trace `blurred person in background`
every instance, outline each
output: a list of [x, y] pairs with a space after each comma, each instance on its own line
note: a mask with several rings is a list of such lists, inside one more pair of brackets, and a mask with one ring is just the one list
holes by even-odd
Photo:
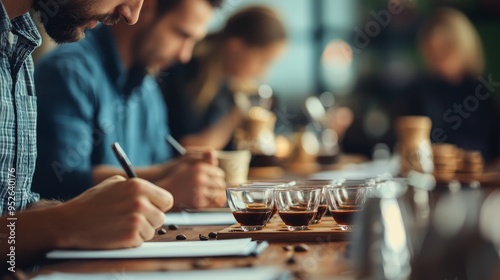
[[483, 75], [485, 61], [483, 47], [478, 33], [466, 16], [459, 11], [451, 8], [439, 8], [426, 20], [421, 29], [419, 37], [419, 47], [425, 63], [428, 69], [428, 73], [413, 84], [397, 103], [396, 109], [399, 115], [424, 115], [431, 118], [433, 125], [431, 140], [437, 143], [441, 142], [454, 144], [461, 148], [469, 150], [479, 150], [487, 161], [495, 159], [499, 156], [500, 126], [500, 109], [498, 101], [490, 90], [493, 85], [488, 85], [488, 77]]
[[35, 77], [39, 103], [38, 132], [39, 154], [37, 161], [33, 187], [42, 197], [67, 199], [77, 196], [93, 185], [111, 176], [124, 174], [111, 149], [112, 142], [120, 142], [135, 168], [138, 177], [151, 181], [171, 192], [178, 207], [216, 207], [225, 203], [225, 184], [223, 171], [218, 168], [214, 152], [190, 152], [179, 159], [171, 160], [171, 148], [164, 138], [169, 134], [167, 112], [155, 76], [159, 71], [177, 61], [186, 62], [190, 60], [195, 43], [205, 37], [207, 25], [213, 14], [214, 8], [220, 5], [221, 0], [145, 0], [141, 14], [141, 20], [133, 27], [121, 24], [110, 27], [101, 25], [88, 32], [86, 38], [78, 43], [61, 46], [43, 58], [37, 66]]
[[244, 83], [264, 76], [270, 65], [284, 50], [287, 35], [282, 21], [272, 9], [262, 6], [256, 6], [243, 9], [230, 17], [221, 31], [211, 34], [197, 45], [192, 60], [187, 64], [175, 66], [167, 71], [168, 75], [161, 84], [168, 108], [170, 129], [174, 137], [180, 140], [181, 144], [188, 146], [205, 146], [216, 149], [224, 149], [230, 142], [233, 134], [244, 118], [244, 113], [237, 108], [233, 99], [233, 89], [231, 85]]

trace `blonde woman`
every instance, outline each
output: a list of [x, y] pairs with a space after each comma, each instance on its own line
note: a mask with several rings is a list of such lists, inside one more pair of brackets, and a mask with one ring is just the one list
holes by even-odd
[[179, 65], [169, 70], [168, 75], [161, 84], [169, 110], [169, 116], [170, 132], [185, 146], [206, 146], [216, 149], [222, 149], [227, 146], [231, 139], [235, 128], [239, 125], [243, 117], [242, 113], [234, 105], [232, 88], [228, 85], [241, 83], [264, 76], [271, 62], [275, 60], [282, 52], [286, 43], [286, 34], [285, 29], [279, 17], [272, 9], [262, 6], [256, 6], [243, 9], [230, 17], [223, 28], [218, 32], [210, 35], [197, 46], [192, 61], [184, 65]]
[[483, 73], [484, 69], [484, 53], [480, 37], [473, 25], [464, 14], [457, 10], [449, 8], [440, 8], [426, 21], [421, 30], [419, 38], [419, 44], [424, 60], [428, 67], [431, 73], [436, 75], [444, 79], [453, 84], [457, 84], [470, 77], [474, 78]]
[[482, 43], [478, 33], [467, 17], [459, 11], [451, 8], [439, 8], [426, 21], [422, 27], [419, 37], [419, 47], [428, 73], [411, 88], [412, 93], [405, 101], [407, 110], [405, 114], [427, 115], [432, 119], [433, 127], [431, 138], [434, 142], [442, 142], [455, 144], [464, 149], [480, 150], [486, 159], [490, 160], [498, 157], [499, 151], [499, 104], [480, 77], [483, 73], [485, 61]]

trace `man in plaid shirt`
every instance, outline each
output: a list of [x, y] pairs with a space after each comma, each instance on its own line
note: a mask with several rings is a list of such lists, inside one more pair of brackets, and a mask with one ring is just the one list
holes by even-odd
[[33, 64], [30, 56], [32, 52], [40, 43], [40, 37], [28, 13], [32, 7], [37, 11], [48, 34], [58, 43], [75, 41], [83, 38], [86, 29], [95, 27], [98, 22], [113, 24], [122, 19], [129, 24], [136, 24], [143, 0], [0, 0], [0, 209], [2, 213], [0, 220], [0, 262], [8, 265], [7, 269], [1, 269], [0, 274], [14, 272], [16, 268], [39, 257], [49, 250], [62, 248], [103, 249], [134, 247], [154, 236], [155, 229], [163, 224], [165, 212], [173, 206], [173, 199], [170, 193], [148, 182], [138, 179], [126, 180], [122, 177], [116, 176], [105, 181], [72, 200], [65, 203], [50, 203], [39, 200], [39, 196], [31, 191], [31, 186], [36, 157], [36, 98], [33, 81]]

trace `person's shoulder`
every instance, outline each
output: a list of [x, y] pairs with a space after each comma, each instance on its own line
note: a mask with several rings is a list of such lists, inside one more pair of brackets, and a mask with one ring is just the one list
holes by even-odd
[[[101, 75], [98, 56], [98, 52], [93, 45], [92, 38], [88, 37], [78, 42], [60, 45], [55, 49], [48, 53], [39, 60], [35, 67], [35, 82], [39, 99], [39, 103], [49, 102], [55, 97], [67, 97], [72, 96], [82, 98], [87, 95], [90, 97], [94, 91], [90, 90], [98, 87], [99, 76]], [[53, 98], [43, 98], [49, 96]]]
[[67, 71], [72, 69], [77, 70], [87, 70], [91, 73], [91, 69], [95, 68], [98, 63], [98, 54], [92, 38], [85, 38], [79, 42], [64, 44], [59, 46], [41, 58], [37, 65], [37, 72], [44, 69], [59, 70]]

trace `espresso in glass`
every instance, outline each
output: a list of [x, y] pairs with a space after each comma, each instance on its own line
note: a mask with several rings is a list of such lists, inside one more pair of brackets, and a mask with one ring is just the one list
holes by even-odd
[[305, 180], [299, 180], [298, 179], [297, 184], [301, 184], [311, 186], [318, 187], [322, 189], [320, 197], [320, 201], [317, 212], [313, 220], [312, 224], [315, 224], [320, 223], [321, 220], [324, 216], [328, 210], [328, 204], [326, 198], [326, 188], [332, 186], [333, 182], [333, 180], [327, 180], [311, 179], [307, 179]]
[[244, 231], [249, 231], [260, 230], [267, 224], [270, 219], [274, 209], [273, 192], [273, 188], [236, 187], [238, 188], [230, 188], [226, 191], [229, 205], [234, 217]]
[[241, 225], [253, 226], [258, 225], [265, 225], [269, 220], [273, 212], [274, 207], [270, 210], [265, 204], [257, 203], [246, 205], [246, 209], [237, 211], [233, 211], [233, 214], [237, 222]]
[[[275, 180], [269, 179], [271, 180], [260, 180], [248, 181], [247, 183], [241, 184], [240, 183], [240, 187], [262, 188], [270, 188], [275, 189], [280, 188], [284, 188], [292, 186], [296, 184], [296, 181], [292, 180]], [[275, 204], [272, 213], [269, 218], [270, 220], [276, 213], [277, 215], [277, 208]]]
[[286, 225], [293, 226], [297, 226], [310, 225], [315, 217], [317, 213], [318, 212], [312, 211], [289, 211], [287, 212], [280, 212], [279, 215]]
[[338, 224], [342, 226], [349, 226], [353, 224], [353, 220], [355, 215], [360, 211], [358, 210], [335, 210], [330, 212], [333, 218], [337, 223]]
[[278, 213], [282, 220], [290, 231], [303, 230], [307, 229], [312, 222], [317, 213], [322, 187], [311, 187], [307, 185], [296, 184], [295, 186], [284, 189], [276, 189], [274, 195], [275, 203], [278, 209]]
[[330, 212], [333, 218], [342, 230], [350, 230], [353, 228], [354, 218], [358, 212], [362, 210], [368, 194], [371, 188], [371, 186], [364, 180], [345, 180], [334, 184], [326, 189], [326, 198], [328, 202]]

